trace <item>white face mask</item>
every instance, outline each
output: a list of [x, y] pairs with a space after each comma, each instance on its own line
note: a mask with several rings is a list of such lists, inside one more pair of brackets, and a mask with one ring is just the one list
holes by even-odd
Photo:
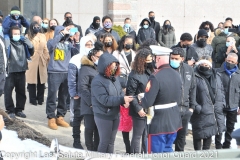
[[86, 48], [85, 46], [85, 52], [87, 56], [89, 52], [89, 51], [93, 49], [94, 48]]
[[98, 65], [98, 61], [100, 60], [97, 60], [93, 63], [97, 66]]

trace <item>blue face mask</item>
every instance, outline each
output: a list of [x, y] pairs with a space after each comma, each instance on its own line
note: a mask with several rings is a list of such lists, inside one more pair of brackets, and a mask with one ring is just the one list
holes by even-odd
[[0, 27], [0, 32], [2, 32], [2, 28], [3, 29], [1, 25]]
[[13, 39], [12, 37], [13, 41], [19, 41], [20, 39], [20, 35], [13, 35]]
[[48, 24], [43, 24], [42, 22], [42, 26], [41, 24], [42, 28], [48, 29], [46, 28], [48, 28]]
[[170, 66], [175, 69], [179, 68], [180, 64], [180, 62], [175, 60], [170, 60]]
[[143, 25], [143, 26], [146, 30], [149, 26], [150, 25]]
[[72, 36], [76, 33], [74, 32], [70, 32], [70, 34], [68, 35]]
[[15, 15], [15, 16], [16, 21], [19, 17], [19, 15]]
[[226, 42], [226, 47], [227, 47], [231, 46], [231, 42]]
[[224, 32], [227, 36], [229, 34], [228, 29], [229, 28], [226, 28], [225, 27]]
[[125, 24], [125, 27], [128, 28], [130, 27], [130, 24]]

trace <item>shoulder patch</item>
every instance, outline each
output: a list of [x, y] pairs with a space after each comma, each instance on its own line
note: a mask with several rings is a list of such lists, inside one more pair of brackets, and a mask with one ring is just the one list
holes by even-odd
[[149, 91], [151, 87], [151, 79], [147, 84], [145, 90], [145, 92], [149, 92]]

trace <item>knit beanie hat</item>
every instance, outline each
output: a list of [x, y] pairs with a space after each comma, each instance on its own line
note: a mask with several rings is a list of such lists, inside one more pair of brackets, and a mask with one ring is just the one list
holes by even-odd
[[11, 8], [11, 10], [10, 14], [16, 14], [20, 15], [20, 11], [19, 7], [15, 6]]
[[208, 39], [208, 35], [206, 31], [207, 30], [201, 29], [198, 31], [198, 34], [197, 38], [201, 37], [202, 36], [206, 36]]

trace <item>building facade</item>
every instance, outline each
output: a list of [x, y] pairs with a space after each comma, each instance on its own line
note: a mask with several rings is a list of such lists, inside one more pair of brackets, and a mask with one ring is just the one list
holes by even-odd
[[124, 18], [128, 17], [132, 19], [132, 25], [137, 32], [140, 23], [142, 19], [147, 17], [149, 11], [154, 11], [156, 15], [156, 21], [159, 21], [161, 25], [165, 20], [169, 19], [176, 31], [176, 37], [178, 42], [181, 34], [185, 32], [189, 32], [194, 36], [197, 32], [201, 22], [208, 20], [212, 22], [216, 28], [219, 22], [223, 22], [226, 17], [231, 17], [236, 25], [240, 23], [240, 16], [239, 12], [240, 5], [240, 1], [236, 0], [227, 0], [229, 1], [221, 0], [174, 0], [0, 0], [0, 9], [5, 15], [9, 14], [12, 6], [16, 5], [20, 7], [22, 14], [30, 20], [34, 15], [38, 15], [44, 18], [55, 18], [62, 24], [64, 21], [64, 13], [68, 11], [72, 12], [74, 23], [81, 25], [84, 33], [92, 22], [94, 16], [102, 17], [105, 15], [109, 15], [113, 18], [114, 24], [123, 25]]

